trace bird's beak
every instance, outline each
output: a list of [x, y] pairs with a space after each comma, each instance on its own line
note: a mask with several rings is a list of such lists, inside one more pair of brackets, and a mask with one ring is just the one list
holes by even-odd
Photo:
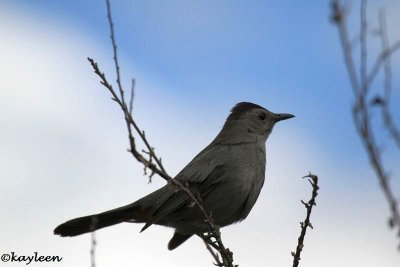
[[295, 117], [295, 116], [291, 114], [281, 113], [279, 114], [274, 114], [274, 118], [275, 122], [276, 122], [288, 119]]

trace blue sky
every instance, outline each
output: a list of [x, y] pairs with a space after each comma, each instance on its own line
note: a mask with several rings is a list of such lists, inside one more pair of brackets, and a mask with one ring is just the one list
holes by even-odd
[[[351, 132], [352, 128], [349, 112], [349, 92], [336, 31], [329, 20], [329, 6], [321, 1], [310, 6], [300, 2], [294, 4], [290, 1], [283, 1], [278, 5], [272, 1], [257, 1], [247, 4], [208, 1], [204, 2], [177, 1], [171, 4], [163, 1], [150, 2], [146, 1], [118, 1], [113, 7], [121, 58], [127, 64], [132, 64], [160, 83], [168, 85], [169, 89], [168, 94], [176, 97], [180, 104], [188, 108], [200, 109], [204, 104], [222, 107], [214, 112], [224, 112], [233, 104], [242, 100], [249, 100], [262, 103], [273, 110], [284, 110], [289, 105], [298, 117], [309, 118], [298, 123], [311, 125], [315, 128], [319, 127], [319, 136], [332, 136], [330, 124], [336, 125], [338, 131]], [[52, 1], [39, 1], [20, 4], [35, 14], [44, 14], [49, 23], [60, 22], [72, 27], [78, 27], [102, 46], [108, 48], [108, 30], [104, 12], [104, 3], [96, 1], [79, 1], [65, 5]], [[135, 73], [128, 73], [125, 68], [125, 84], [129, 85], [129, 78], [135, 77]], [[140, 93], [140, 79], [138, 79], [138, 90]], [[227, 104], [220, 106], [221, 100]]]
[[[329, 4], [325, 1], [316, 1], [311, 4], [300, 1], [170, 1], [115, 1], [112, 6], [124, 84], [129, 88], [131, 78], [136, 78], [135, 116], [160, 154], [171, 174], [175, 174], [217, 134], [232, 106], [239, 101], [252, 101], [276, 112], [294, 113], [296, 118], [277, 126], [267, 143], [267, 182], [256, 205], [246, 222], [224, 229], [223, 233], [239, 265], [253, 266], [264, 260], [266, 265], [287, 266], [299, 232], [298, 223], [305, 216], [299, 200], [309, 198], [310, 187], [299, 178], [311, 170], [321, 177], [321, 191], [313, 220], [315, 228], [307, 237], [303, 264], [309, 266], [336, 266], [347, 261], [349, 266], [398, 266], [399, 261], [394, 234], [386, 228], [387, 207], [354, 129], [350, 114], [352, 97], [339, 43], [337, 30], [329, 19]], [[125, 153], [127, 142], [122, 116], [98, 81], [86, 60], [87, 55], [95, 58], [110, 80], [115, 80], [104, 1], [39, 1], [4, 1], [0, 11], [0, 32], [3, 40], [0, 45], [0, 70], [5, 74], [0, 83], [0, 123], [5, 126], [0, 134], [1, 196], [0, 212], [10, 215], [0, 223], [1, 234], [7, 242], [0, 244], [0, 252], [11, 251], [28, 254], [33, 251], [64, 256], [66, 260], [58, 266], [89, 266], [89, 235], [65, 240], [52, 235], [52, 229], [64, 220], [129, 203], [163, 185], [163, 180], [156, 178], [150, 186], [142, 176], [142, 168]], [[210, 259], [199, 240], [191, 240], [177, 251], [167, 252], [166, 245], [172, 231], [155, 226], [139, 235], [140, 225], [121, 225], [98, 232], [98, 266], [111, 266], [128, 261], [134, 255], [138, 263], [148, 264], [151, 256], [155, 267], [162, 263], [167, 266], [203, 266], [210, 263]], [[391, 40], [400, 39], [397, 27], [400, 6], [395, 1], [375, 1], [370, 7], [371, 28], [375, 26], [378, 6], [386, 6]], [[398, 156], [386, 132], [381, 132], [382, 143], [391, 172], [398, 175]], [[332, 260], [331, 249], [336, 250], [336, 258]], [[378, 49], [373, 39], [372, 54]]]

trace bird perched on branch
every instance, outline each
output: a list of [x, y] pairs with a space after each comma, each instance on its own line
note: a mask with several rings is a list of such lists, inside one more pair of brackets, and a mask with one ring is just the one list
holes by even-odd
[[[275, 114], [260, 106], [252, 103], [242, 102], [233, 107], [222, 129], [215, 139], [192, 160], [174, 179], [187, 185], [194, 196], [200, 196], [202, 205], [207, 213], [212, 214], [213, 222], [217, 227], [223, 227], [245, 219], [254, 205], [264, 184], [266, 160], [265, 143], [275, 124], [280, 121], [295, 117], [290, 114]], [[173, 184], [168, 184], [163, 187], [131, 204], [101, 213], [69, 220], [55, 228], [54, 233], [61, 236], [76, 236], [120, 223], [126, 222], [145, 223], [142, 231], [154, 224], [175, 228], [175, 232], [168, 245], [169, 250], [175, 249], [194, 234], [201, 234], [209, 230], [208, 225], [205, 221], [204, 215], [185, 192], [176, 188]]]

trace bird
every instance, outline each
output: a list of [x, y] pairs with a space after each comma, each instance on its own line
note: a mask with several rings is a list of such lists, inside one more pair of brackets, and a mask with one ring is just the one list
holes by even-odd
[[[266, 142], [274, 127], [277, 122], [295, 117], [294, 115], [285, 113], [274, 113], [259, 105], [248, 102], [240, 102], [232, 108], [221, 130], [214, 140], [187, 164], [173, 179], [188, 186], [193, 195], [200, 196], [201, 202], [206, 212], [212, 215], [213, 223], [219, 228], [239, 222], [246, 219], [256, 202], [264, 184], [266, 164]], [[143, 231], [152, 225], [160, 225], [175, 228], [174, 234], [168, 245], [169, 250], [175, 249], [194, 235], [199, 235], [208, 231], [209, 227], [205, 220], [204, 215], [183, 190], [178, 190], [171, 182], [166, 185], [130, 204], [97, 214], [72, 219], [54, 228], [54, 234], [64, 237], [72, 237], [124, 222], [144, 223]]]

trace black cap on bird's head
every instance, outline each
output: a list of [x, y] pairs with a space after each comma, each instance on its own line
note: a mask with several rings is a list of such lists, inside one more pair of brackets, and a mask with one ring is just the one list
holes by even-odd
[[228, 120], [235, 120], [239, 119], [242, 114], [252, 109], [256, 109], [254, 108], [266, 110], [265, 108], [256, 104], [248, 102], [239, 102], [241, 103], [237, 103], [231, 110], [231, 112], [227, 119]]
[[240, 102], [233, 107], [228, 117], [225, 125], [227, 129], [240, 128], [245, 128], [250, 133], [260, 134], [263, 135], [267, 134], [268, 136], [276, 122], [292, 118], [294, 117], [294, 115], [285, 113], [274, 113], [259, 105], [253, 103], [247, 102]]
[[243, 114], [251, 110], [257, 109], [261, 111], [263, 110], [267, 112], [271, 115], [271, 119], [275, 122], [288, 119], [295, 117], [294, 115], [285, 113], [274, 113], [259, 105], [253, 103], [247, 102], [241, 102], [237, 104], [231, 109], [231, 112], [227, 119], [228, 120], [236, 120], [240, 118]]

